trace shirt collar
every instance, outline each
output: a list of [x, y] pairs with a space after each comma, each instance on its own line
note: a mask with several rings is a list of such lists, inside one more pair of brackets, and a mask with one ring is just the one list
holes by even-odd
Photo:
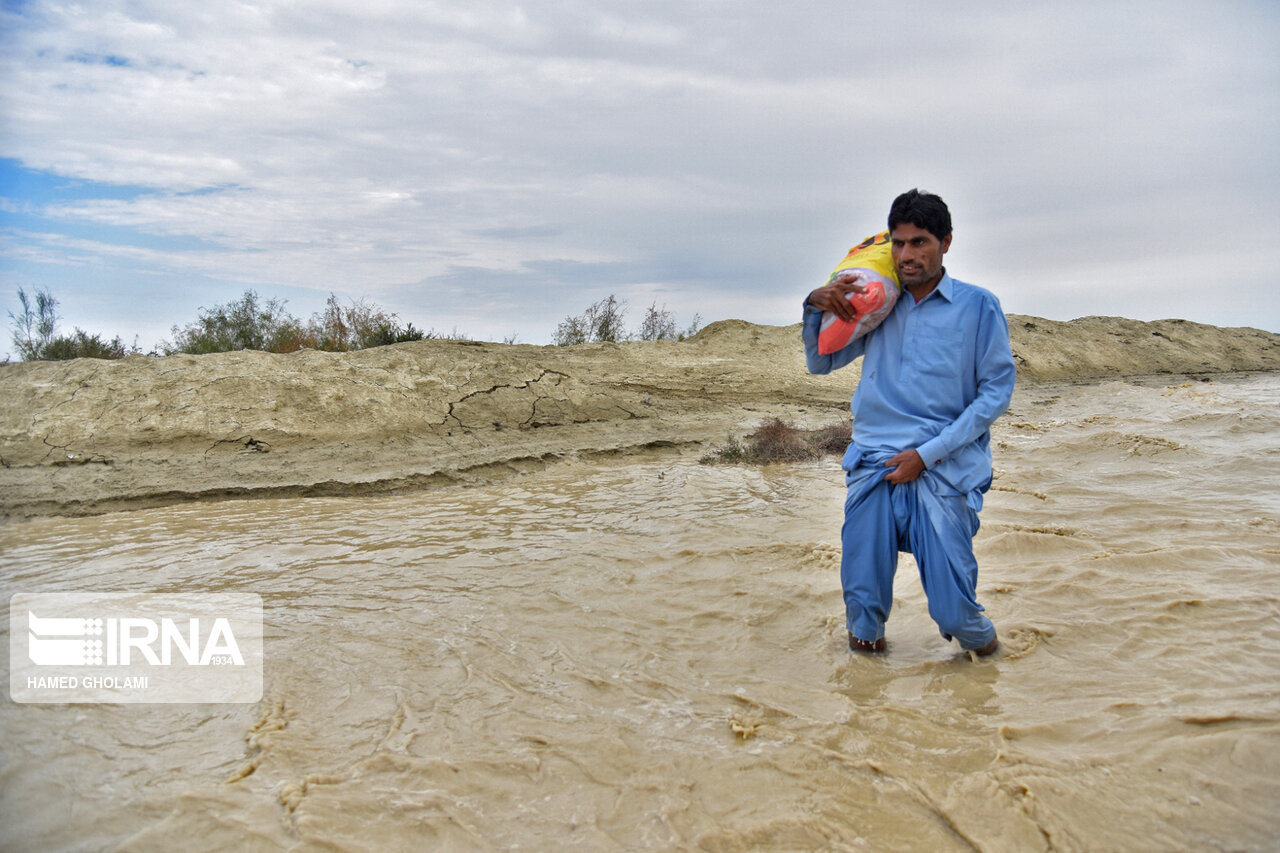
[[[937, 294], [942, 298], [949, 302], [953, 302], [953, 281], [944, 266], [942, 277], [936, 286], [925, 298], [926, 300]], [[910, 295], [909, 291], [904, 288], [903, 293]]]
[[938, 293], [949, 302], [953, 302], [953, 280], [943, 267], [943, 276], [936, 287], [934, 291]]

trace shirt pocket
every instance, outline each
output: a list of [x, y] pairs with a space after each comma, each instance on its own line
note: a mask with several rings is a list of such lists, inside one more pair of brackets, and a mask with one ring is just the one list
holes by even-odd
[[921, 325], [917, 331], [912, 359], [917, 370], [924, 375], [942, 378], [956, 378], [960, 375], [964, 361], [964, 333], [953, 328]]

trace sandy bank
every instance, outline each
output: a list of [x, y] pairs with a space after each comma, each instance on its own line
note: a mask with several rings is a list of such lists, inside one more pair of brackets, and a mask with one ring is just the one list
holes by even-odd
[[[796, 326], [759, 326], [732, 320], [713, 324], [688, 341], [588, 345], [568, 348], [469, 342], [425, 341], [344, 354], [306, 351], [282, 356], [256, 352], [7, 365], [0, 375], [0, 510], [6, 517], [89, 513], [197, 499], [251, 496], [381, 493], [495, 477], [560, 460], [716, 441], [777, 414], [804, 423], [826, 422], [844, 410], [856, 375], [808, 376]], [[1147, 374], [1203, 374], [1280, 369], [1280, 335], [1251, 329], [1225, 329], [1181, 321], [1140, 322], [1116, 318], [1088, 318], [1064, 323], [1011, 314], [1011, 337], [1022, 381], [1084, 381]]]

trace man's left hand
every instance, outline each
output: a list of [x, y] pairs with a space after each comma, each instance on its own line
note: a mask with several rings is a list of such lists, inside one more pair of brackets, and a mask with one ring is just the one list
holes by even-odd
[[894, 485], [912, 482], [920, 476], [926, 468], [923, 460], [918, 452], [914, 448], [899, 453], [885, 462], [885, 466], [892, 469], [886, 474], [884, 479]]

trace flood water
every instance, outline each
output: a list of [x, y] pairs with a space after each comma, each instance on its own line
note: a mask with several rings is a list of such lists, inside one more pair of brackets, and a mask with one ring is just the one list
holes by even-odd
[[836, 462], [750, 468], [699, 465], [695, 456], [660, 455], [610, 464], [566, 464], [487, 486], [353, 499], [227, 501], [73, 519], [53, 518], [0, 525], [2, 591], [257, 592], [264, 601], [264, 699], [252, 705], [0, 705], [0, 848], [7, 850], [932, 850], [1275, 850], [1280, 836], [1280, 375], [1258, 375], [1170, 385], [1163, 381], [1024, 387], [994, 433], [997, 475], [978, 533], [979, 593], [1005, 644], [996, 657], [976, 663], [936, 633], [909, 556], [900, 565], [887, 656], [852, 656], [846, 649], [838, 571], [843, 482]]

